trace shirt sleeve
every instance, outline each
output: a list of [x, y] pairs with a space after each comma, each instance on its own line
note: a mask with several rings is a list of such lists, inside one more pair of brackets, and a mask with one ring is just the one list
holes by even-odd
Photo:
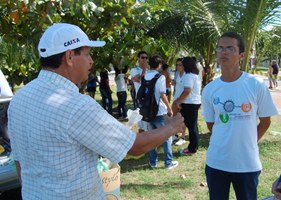
[[207, 93], [206, 88], [204, 88], [202, 94], [201, 101], [202, 99], [202, 113], [206, 122], [215, 122], [215, 113], [213, 105], [211, 101], [211, 97], [208, 96], [208, 91]]
[[258, 108], [257, 113], [259, 117], [268, 117], [273, 116], [278, 114], [278, 111], [274, 103], [271, 95], [269, 91], [269, 90], [264, 82], [259, 82], [258, 92], [257, 93], [258, 95], [257, 100], [257, 104]]
[[13, 135], [12, 133], [9, 134], [11, 146], [12, 147], [12, 151], [13, 159], [17, 161], [19, 161], [18, 150], [16, 142], [15, 141], [17, 140], [14, 140]]
[[194, 76], [193, 78], [192, 74], [185, 74], [183, 78], [183, 82], [184, 88], [193, 88], [194, 84], [195, 80], [194, 82]]
[[166, 93], [166, 79], [164, 75], [161, 75], [157, 81], [156, 84], [157, 89], [160, 93], [160, 95], [164, 93]]
[[70, 133], [73, 138], [87, 148], [96, 153], [110, 160], [115, 163], [120, 162], [127, 154], [127, 153], [131, 148], [136, 138], [136, 134], [128, 128], [106, 112], [97, 102], [91, 100], [85, 105], [79, 109], [77, 109], [72, 117], [71, 124], [69, 124]]
[[134, 78], [135, 76], [139, 75], [139, 73], [137, 69], [138, 68], [132, 68], [130, 72], [131, 78]]

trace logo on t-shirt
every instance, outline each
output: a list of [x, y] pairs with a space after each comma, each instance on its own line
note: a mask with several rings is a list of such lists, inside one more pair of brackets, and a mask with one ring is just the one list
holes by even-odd
[[241, 112], [238, 111], [236, 112], [234, 112], [235, 109], [239, 109], [240, 107], [240, 111], [242, 111], [242, 113], [247, 113], [251, 111], [252, 107], [252, 104], [250, 103], [242, 103], [242, 105], [235, 105], [234, 101], [232, 100], [226, 100], [225, 102], [221, 102], [220, 98], [218, 97], [217, 97], [213, 99], [213, 104], [216, 105], [222, 105], [222, 111], [223, 111], [220, 115], [219, 113], [219, 117], [222, 123], [226, 123], [229, 121], [230, 117], [230, 115], [237, 117], [241, 116], [242, 117], [245, 115], [241, 115]]

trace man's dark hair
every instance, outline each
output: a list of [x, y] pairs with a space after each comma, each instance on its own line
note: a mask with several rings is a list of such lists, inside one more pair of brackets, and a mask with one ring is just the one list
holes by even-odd
[[[40, 65], [42, 68], [46, 68], [47, 67], [55, 69], [59, 67], [61, 65], [62, 59], [65, 54], [65, 52], [61, 53], [47, 57], [40, 57], [39, 62], [40, 60]], [[80, 50], [81, 52], [82, 47], [78, 47], [80, 48], [73, 49], [75, 55], [80, 55]]]
[[156, 55], [149, 58], [149, 65], [151, 69], [156, 69], [159, 65], [160, 64], [164, 63], [163, 62], [162, 58], [160, 56]]
[[184, 57], [182, 62], [184, 67], [184, 71], [187, 73], [193, 73], [198, 75], [199, 73], [199, 71], [197, 67], [196, 63], [192, 57]]
[[194, 56], [192, 57], [191, 58], [196, 62], [197, 62], [197, 58]]
[[146, 51], [142, 51], [138, 52], [138, 56], [137, 54], [138, 58], [143, 54], [144, 54], [148, 55]]
[[169, 65], [165, 63], [162, 65], [162, 70], [164, 71], [169, 68]]
[[242, 36], [235, 32], [225, 32], [227, 33], [223, 33], [220, 37], [219, 39], [226, 37], [233, 38], [237, 40], [238, 45], [239, 49], [239, 53], [241, 53], [245, 51], [245, 43], [243, 38], [242, 37]]

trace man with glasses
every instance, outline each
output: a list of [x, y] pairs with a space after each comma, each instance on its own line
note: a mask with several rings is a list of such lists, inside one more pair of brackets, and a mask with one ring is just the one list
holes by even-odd
[[279, 113], [278, 112], [267, 87], [263, 82], [263, 80], [247, 73], [240, 71], [240, 64], [244, 57], [245, 46], [242, 37], [234, 32], [228, 32], [223, 34], [220, 38], [216, 49], [218, 62], [221, 67], [222, 75], [204, 88], [202, 95], [202, 103], [203, 113], [207, 126], [211, 133], [210, 141], [207, 153], [206, 166], [205, 170], [209, 189], [210, 200], [225, 200], [229, 199], [230, 184], [233, 185], [237, 200], [252, 200], [257, 199], [257, 194], [258, 178], [262, 167], [259, 157], [258, 146], [258, 142], [270, 126], [270, 117]]
[[[132, 100], [135, 102], [135, 99], [138, 91], [141, 85], [141, 80], [143, 76], [147, 73], [148, 69], [148, 56], [147, 52], [143, 51], [140, 51], [137, 56], [138, 56], [138, 65], [134, 68], [132, 68], [130, 72], [131, 78], [131, 79], [133, 82], [135, 90], [135, 94]], [[148, 123], [144, 121], [140, 121], [138, 124], [139, 128], [139, 132], [147, 131], [148, 129]], [[135, 103], [134, 104], [135, 106]]]

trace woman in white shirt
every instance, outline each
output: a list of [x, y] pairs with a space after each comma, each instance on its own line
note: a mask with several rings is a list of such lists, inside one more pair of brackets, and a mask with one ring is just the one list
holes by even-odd
[[190, 57], [185, 57], [182, 61], [185, 73], [181, 78], [181, 83], [176, 89], [174, 100], [173, 107], [180, 109], [180, 111], [184, 119], [185, 124], [189, 131], [189, 140], [190, 142], [187, 148], [181, 150], [180, 153], [183, 155], [192, 155], [197, 152], [199, 140], [198, 119], [198, 111], [200, 107], [201, 103], [201, 93], [200, 95], [201, 87], [201, 80], [198, 75], [199, 71], [194, 60]]
[[[185, 74], [185, 73], [182, 61], [184, 59], [182, 58], [178, 58], [176, 61], [176, 69], [174, 78], [172, 82], [172, 84], [174, 87], [174, 91], [173, 96], [174, 94], [174, 100], [175, 100], [179, 97], [182, 92], [184, 88], [183, 83], [183, 78]], [[178, 141], [174, 144], [177, 146], [180, 146], [186, 143], [185, 136], [185, 132], [186, 131], [182, 132], [180, 136]], [[173, 103], [172, 106], [173, 115], [175, 116], [179, 111], [180, 113], [180, 109], [177, 105]], [[186, 130], [185, 128], [184, 130]]]
[[115, 71], [115, 80], [117, 88], [118, 107], [118, 114], [120, 119], [123, 118], [127, 118], [127, 109], [126, 105], [127, 97], [127, 93], [126, 91], [127, 89], [125, 73], [126, 73], [127, 69], [121, 69], [121, 71], [118, 67], [114, 67]]

